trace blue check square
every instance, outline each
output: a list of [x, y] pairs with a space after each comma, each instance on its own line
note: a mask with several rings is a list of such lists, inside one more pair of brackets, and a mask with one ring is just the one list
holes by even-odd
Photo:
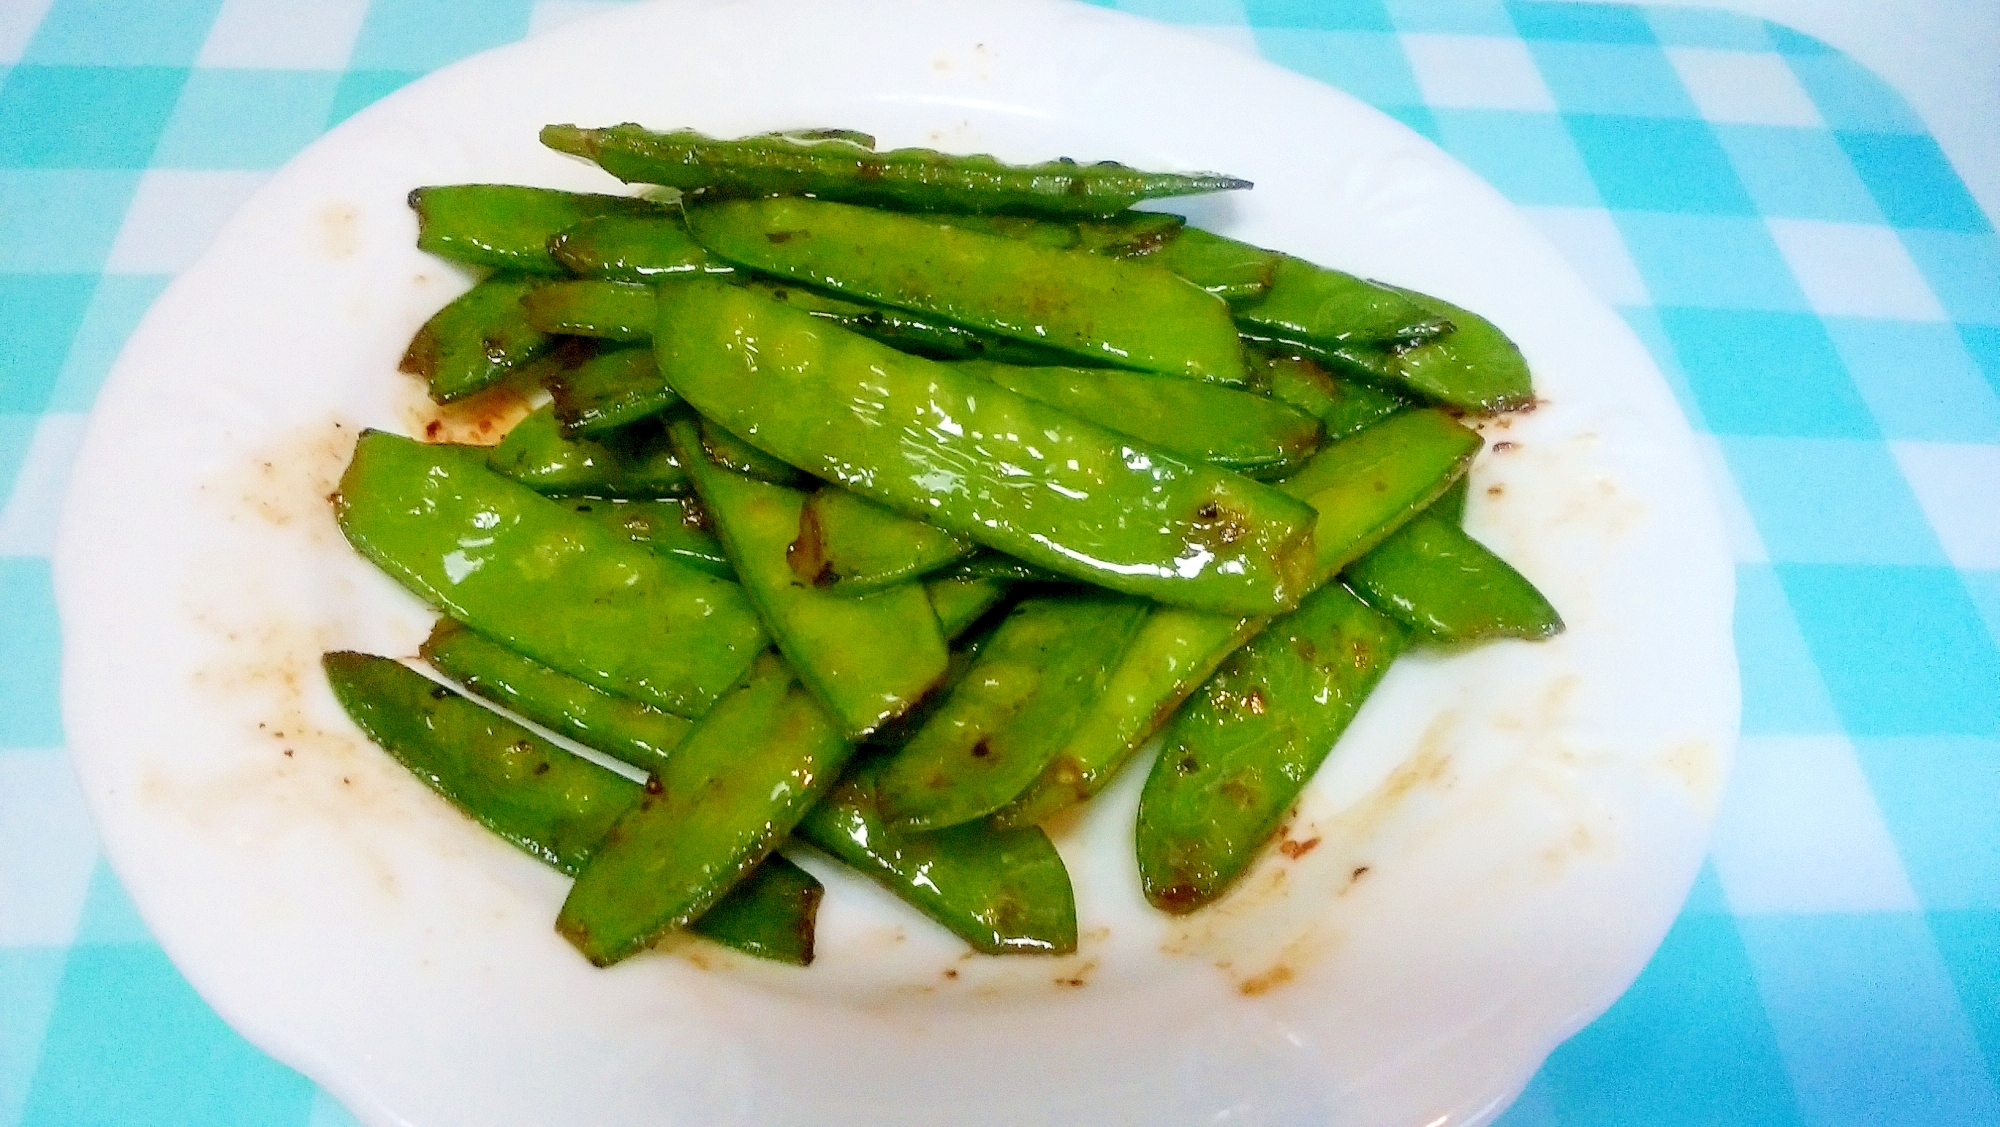
[[1517, 33], [1502, 0], [1386, 0], [1386, 11], [1395, 28], [1400, 32], [1514, 37]]
[[1729, 12], [1683, 7], [1652, 6], [1642, 9], [1645, 20], [1657, 41], [1666, 46], [1710, 48], [1760, 52], [1773, 50], [1771, 37], [1763, 23]]
[[1756, 207], [1737, 179], [1729, 159], [1708, 125], [1702, 122], [1623, 116], [1571, 115], [1565, 120], [1607, 206], [1618, 209], [1740, 215], [1756, 215]]
[[1565, 113], [1699, 120], [1700, 114], [1660, 47], [1625, 44], [1529, 40], [1528, 47], [1548, 87]]
[[45, 410], [98, 279], [89, 274], [0, 274], [0, 374], [0, 412], [30, 414]]
[[1764, 223], [1757, 218], [1653, 211], [1614, 211], [1614, 218], [1653, 300], [1663, 306], [1703, 307], [1790, 312], [1807, 310], [1809, 303]]
[[141, 169], [147, 166], [161, 130], [174, 105], [187, 72], [179, 67], [66, 67], [25, 65], [13, 68], [0, 92], [0, 168], [47, 169], [77, 168]]
[[104, 275], [97, 279], [45, 407], [52, 412], [86, 412], [92, 407], [100, 386], [141, 318], [171, 279], [156, 275]]
[[2000, 238], [1991, 232], [1974, 233], [1905, 229], [1898, 235], [1948, 316], [1957, 322], [1981, 325], [2000, 325]]
[[1958, 992], [1962, 1008], [1970, 1020], [1991, 1074], [2000, 1076], [2000, 976], [1992, 972], [2000, 963], [2000, 911], [1987, 910], [1929, 911], [1926, 920], [1946, 969]]
[[1968, 848], [1970, 842], [2000, 843], [2000, 805], [1992, 797], [2000, 794], [2000, 742], [1972, 737], [1911, 737], [1856, 740], [1856, 754], [1896, 845], [1910, 882], [1924, 904], [1938, 908], [2000, 911], [2000, 850]]
[[2000, 681], [2000, 647], [1986, 630], [1957, 574], [1947, 567], [1888, 567], [1845, 565], [1781, 564], [1777, 570], [1847, 731], [1856, 736], [1961, 735], [2000, 739], [2000, 695], [1992, 690]]
[[100, 66], [187, 66], [195, 61], [220, 5], [220, 0], [54, 0], [23, 55], [27, 62]]
[[1733, 310], [1664, 307], [1660, 318], [1710, 430], [1719, 435], [1770, 435], [1803, 437], [1874, 438], [1880, 435], [1872, 414], [1852, 383], [1819, 318], [1809, 315]]
[[1337, 31], [1259, 28], [1255, 33], [1258, 49], [1268, 60], [1343, 90], [1380, 108], [1423, 104], [1413, 73], [1395, 33], [1368, 31]]
[[67, 954], [62, 948], [0, 946], [0, 1122], [13, 1123], [20, 1096], [26, 1092], [43, 1054], [42, 1048], [47, 1021], [54, 1006]]
[[0, 557], [0, 639], [5, 639], [10, 654], [45, 655], [39, 660], [10, 660], [0, 663], [0, 748], [53, 748], [63, 746], [59, 709], [56, 655], [60, 654], [60, 640], [48, 560], [34, 557]]
[[1296, 29], [1389, 31], [1394, 29], [1382, 0], [1341, 0], [1331, 3], [1321, 0], [1244, 0], [1243, 9], [1246, 22], [1253, 28], [1291, 28]]
[[341, 76], [327, 117], [326, 126], [330, 128], [405, 85], [422, 76], [422, 72], [398, 70], [350, 70]]
[[424, 73], [483, 50], [520, 40], [527, 31], [531, 0], [487, 0], [472, 5], [451, 0], [371, 0], [349, 60], [350, 68], [368, 70], [400, 70]]
[[1821, 563], [1946, 566], [1943, 551], [1914, 495], [1885, 444], [1877, 440], [1753, 437], [1726, 437], [1719, 440], [1732, 473], [1771, 559], [1780, 563]]
[[1874, 198], [1833, 136], [1823, 129], [1782, 126], [1717, 123], [1711, 128], [1743, 186], [1763, 216], [1878, 224], [1884, 219]]
[[1858, 318], [1826, 318], [1828, 334], [1888, 440], [2000, 443], [2000, 398], [1964, 346], [1959, 333], [1949, 324]]
[[1830, 698], [1776, 574], [1768, 565], [1739, 565], [1734, 631], [1742, 682], [1743, 704], [1742, 730], [1745, 735], [1805, 735], [1835, 733], [1842, 731]]
[[1902, 97], [1879, 78], [1847, 57], [1823, 46], [1818, 52], [1804, 53], [1785, 52], [1786, 62], [1812, 100], [1826, 127], [1838, 131], [1878, 132], [1922, 135], [1926, 129]]
[[1620, 5], [1537, 2], [1533, 0], [1510, 0], [1505, 6], [1521, 37], [1530, 41], [1545, 40], [1623, 44], [1654, 44], [1656, 40], [1648, 21], [1640, 11]]
[[1561, 118], [1549, 113], [1441, 108], [1434, 110], [1440, 144], [1520, 206], [1600, 206], [1594, 182]]
[[276, 169], [322, 133], [339, 81], [335, 74], [324, 72], [204, 68], [192, 72], [166, 125], [152, 161], [153, 167], [183, 169]]
[[1890, 222], [1899, 227], [1965, 232], [1990, 232], [1992, 228], [1934, 140], [1926, 135], [1911, 135], [1841, 132], [1835, 135]]

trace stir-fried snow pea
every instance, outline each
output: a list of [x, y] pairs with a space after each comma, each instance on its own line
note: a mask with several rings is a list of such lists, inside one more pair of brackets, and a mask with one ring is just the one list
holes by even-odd
[[1469, 475], [1462, 477], [1434, 503], [1428, 512], [1443, 518], [1456, 526], [1462, 526], [1469, 490], [1470, 478]]
[[562, 506], [671, 559], [713, 576], [734, 580], [735, 573], [721, 547], [706, 528], [706, 515], [692, 498], [676, 497], [628, 500], [597, 497], [560, 498]]
[[486, 456], [492, 470], [544, 494], [650, 498], [683, 493], [688, 489], [686, 475], [666, 443], [659, 425], [646, 420], [593, 439], [565, 439], [550, 405], [526, 415]]
[[838, 588], [843, 594], [868, 591], [933, 572], [972, 554], [976, 547], [969, 541], [927, 523], [899, 515], [836, 486], [824, 486], [810, 496], [802, 512], [797, 536], [787, 555], [797, 579], [815, 586]]
[[521, 308], [527, 324], [540, 332], [628, 342], [644, 341], [649, 337], [655, 316], [654, 289], [645, 283], [585, 279], [544, 282], [535, 286], [521, 297]]
[[536, 284], [516, 277], [496, 276], [479, 283], [431, 317], [416, 333], [400, 362], [399, 370], [426, 379], [432, 400], [447, 403], [487, 388], [550, 350], [556, 344], [549, 335], [528, 325], [521, 300]]
[[759, 196], [784, 193], [921, 210], [1086, 217], [1115, 215], [1140, 200], [1200, 194], [1251, 187], [1247, 181], [1210, 173], [1148, 173], [1110, 162], [1085, 165], [1063, 160], [1033, 165], [1006, 165], [987, 155], [961, 156], [914, 148], [878, 152], [852, 135], [808, 140], [774, 133], [721, 141], [690, 130], [656, 133], [630, 123], [597, 130], [553, 124], [540, 131], [543, 145], [593, 161], [623, 181], [664, 185], [721, 196]]
[[1308, 500], [1319, 513], [1314, 538], [1317, 569], [1313, 577], [1317, 585], [1376, 545], [1431, 504], [1466, 472], [1483, 439], [1436, 409], [1405, 412], [1322, 450], [1296, 474], [1277, 484], [1287, 493]]
[[1421, 396], [1465, 411], [1492, 412], [1516, 410], [1534, 401], [1530, 372], [1518, 347], [1490, 320], [1439, 299], [1407, 290], [1399, 290], [1412, 301], [1453, 322], [1453, 332], [1410, 348], [1394, 350], [1389, 366], [1394, 381]]
[[1341, 584], [1328, 584], [1233, 655], [1173, 724], [1141, 794], [1136, 839], [1142, 886], [1148, 901], [1167, 912], [1186, 913], [1213, 901], [1246, 869], [1405, 643], [1404, 627], [1370, 609]]
[[961, 365], [964, 369], [1018, 393], [1060, 409], [1075, 416], [1193, 459], [1261, 476], [1280, 472], [1309, 456], [1318, 445], [1322, 428], [1317, 420], [1271, 398], [1216, 385], [1150, 373], [1063, 367], [1020, 367], [971, 360]]
[[742, 586], [799, 678], [820, 696], [849, 738], [858, 740], [914, 705], [945, 673], [947, 657], [937, 618], [921, 586], [906, 583], [854, 598], [833, 595], [797, 581], [785, 557], [799, 527], [805, 496], [797, 491], [722, 470], [702, 455], [694, 422], [676, 422], [673, 436]]
[[364, 433], [339, 486], [335, 508], [340, 528], [354, 547], [414, 593], [477, 631], [547, 665], [613, 693], [639, 699], [679, 715], [698, 716], [739, 679], [768, 639], [740, 587], [672, 562], [485, 468], [474, 453], [371, 431]]
[[691, 279], [663, 286], [656, 348], [663, 377], [697, 410], [768, 453], [889, 507], [1057, 572], [1162, 602], [1243, 614], [1269, 613], [1291, 607], [1310, 586], [1312, 509], [1276, 490], [1229, 471], [1195, 463], [1080, 420], [943, 364], [900, 353], [733, 286]]
[[985, 954], [1031, 953], [1064, 954], [1075, 951], [1077, 935], [1073, 892], [1067, 872], [1053, 844], [1039, 828], [1004, 830], [979, 822], [932, 833], [910, 834], [891, 831], [877, 807], [871, 771], [864, 768], [840, 784], [797, 825], [796, 836], [869, 876]]
[[1008, 803], [1039, 775], [1062, 746], [1087, 704], [1102, 692], [1126, 645], [1147, 614], [1144, 602], [1099, 594], [1029, 599], [1016, 606], [982, 648], [972, 668], [921, 730], [880, 766], [877, 791], [883, 815], [900, 830], [933, 830], [982, 818]]
[[704, 418], [699, 425], [699, 440], [702, 449], [710, 460], [727, 470], [779, 485], [793, 485], [802, 481], [803, 475], [794, 467], [769, 455]]
[[1451, 330], [1452, 322], [1404, 292], [1289, 256], [1280, 256], [1272, 270], [1270, 286], [1261, 298], [1235, 307], [1236, 324], [1246, 337], [1327, 351], [1355, 344], [1400, 344], [1428, 340]]
[[1279, 261], [1287, 256], [1195, 228], [1183, 228], [1177, 235], [1161, 240], [1154, 246], [1134, 248], [1147, 261], [1171, 271], [1216, 296], [1234, 303], [1246, 302], [1261, 296], [1269, 290]]
[[955, 325], [936, 316], [834, 297], [787, 283], [756, 281], [744, 283], [747, 288], [903, 351], [937, 359], [987, 359], [1016, 364], [1053, 364], [1072, 359], [1058, 350], [983, 333]]
[[1129, 211], [1099, 219], [1088, 219], [1076, 222], [1015, 216], [938, 216], [939, 221], [968, 229], [1027, 241], [1055, 249], [1077, 248], [1099, 253], [1140, 254], [1174, 237], [1185, 225], [1184, 217], [1165, 213]]
[[576, 365], [562, 368], [544, 381], [553, 398], [553, 413], [565, 438], [597, 437], [621, 426], [663, 413], [679, 402], [678, 396], [661, 380], [649, 345], [606, 350]]
[[1155, 732], [1165, 725], [1184, 700], [1214, 673], [1224, 660], [1266, 624], [1263, 618], [1241, 618], [1171, 607], [1155, 607], [1134, 635], [1100, 693], [1086, 704], [1077, 725], [1039, 776], [990, 820], [997, 826], [1031, 826], [1098, 793]]
[[[619, 816], [639, 799], [641, 785], [569, 753], [389, 659], [350, 652], [326, 653], [322, 663], [337, 700], [366, 734], [431, 788], [499, 836], [569, 876], [577, 874]], [[810, 964], [815, 917], [824, 888], [808, 874], [775, 855], [768, 859], [690, 927], [692, 931], [753, 955], [799, 965]]]
[[705, 205], [688, 210], [689, 230], [711, 251], [742, 266], [883, 304], [930, 313], [967, 327], [1072, 353], [1096, 363], [1237, 384], [1246, 382], [1243, 354], [1226, 305], [1165, 270], [1136, 261], [1047, 247], [948, 225], [933, 217], [892, 213], [819, 200], [780, 197]]
[[678, 212], [657, 209], [652, 215], [614, 215], [584, 220], [547, 240], [547, 255], [574, 274], [587, 278], [641, 282], [678, 274], [696, 273], [729, 274], [736, 272], [732, 266], [713, 257], [692, 238]]
[[1411, 627], [1424, 640], [1461, 644], [1499, 638], [1545, 639], [1561, 632], [1564, 623], [1549, 602], [1523, 575], [1463, 531], [1448, 516], [1431, 511], [1419, 515], [1344, 570], [1343, 579], [1372, 606]]
[[641, 218], [668, 214], [658, 203], [630, 197], [576, 193], [516, 185], [466, 184], [417, 188], [410, 193], [408, 203], [418, 216], [418, 248], [459, 262], [505, 270], [545, 274], [563, 274], [564, 265], [551, 256], [551, 238], [572, 225], [605, 217]]
[[982, 578], [934, 578], [925, 582], [924, 589], [938, 620], [940, 634], [948, 642], [954, 640], [1004, 597], [1009, 587], [1007, 581]]
[[1410, 406], [1411, 401], [1397, 394], [1370, 384], [1335, 376], [1318, 362], [1308, 357], [1280, 355], [1263, 359], [1254, 381], [1272, 397], [1319, 419], [1325, 427], [1325, 438], [1330, 441], [1348, 437]]
[[981, 552], [960, 563], [952, 565], [938, 573], [939, 578], [990, 579], [1010, 582], [1061, 583], [1071, 582], [1068, 577], [999, 553]]
[[529, 659], [448, 619], [441, 619], [418, 651], [425, 661], [475, 694], [559, 733], [649, 773], [656, 771], [691, 726], [691, 721], [637, 701], [619, 697]]
[[717, 702], [696, 724], [639, 800], [619, 818], [577, 877], [557, 919], [557, 930], [596, 965], [609, 965], [640, 951], [664, 934], [698, 919], [773, 850], [833, 784], [852, 751], [816, 697], [801, 686], [781, 660], [769, 653], [759, 658], [748, 679]]

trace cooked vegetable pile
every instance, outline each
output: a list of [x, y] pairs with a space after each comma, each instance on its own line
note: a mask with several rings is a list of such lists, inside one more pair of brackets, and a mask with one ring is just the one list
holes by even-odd
[[1016, 165], [914, 149], [879, 152], [864, 134], [820, 130], [717, 141], [696, 133], [557, 125], [542, 140], [628, 181], [670, 188], [643, 198], [498, 185], [445, 185], [412, 192], [423, 250], [490, 273], [421, 328], [402, 362], [442, 404], [505, 384], [550, 398], [489, 450], [365, 433], [339, 486], [336, 516], [353, 547], [443, 614], [421, 656], [460, 689], [631, 767], [640, 783], [388, 658], [333, 652], [323, 662], [337, 698], [366, 733], [426, 783], [500, 836], [575, 878], [556, 926], [593, 963], [612, 964], [683, 928], [758, 956], [807, 964], [821, 885], [778, 852], [803, 844], [872, 877], [984, 953], [1072, 951], [1077, 931], [1070, 879], [1042, 824], [1098, 793], [1156, 733], [1165, 737], [1139, 803], [1135, 847], [1147, 899], [1176, 914], [1210, 904], [1246, 870], [1395, 656], [1408, 647], [1550, 637], [1562, 622], [1532, 584], [1460, 530], [1465, 472], [1482, 441], [1459, 417], [1532, 405], [1526, 364], [1504, 334], [1470, 311], [1206, 232], [1134, 202], [1249, 186], [1224, 176], [1144, 173], [1116, 164]]

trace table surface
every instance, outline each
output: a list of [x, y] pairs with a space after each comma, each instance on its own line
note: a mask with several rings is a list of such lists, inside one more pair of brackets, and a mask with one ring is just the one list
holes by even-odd
[[[1184, 25], [1360, 96], [1433, 139], [1517, 202], [1646, 341], [1701, 436], [1738, 560], [1737, 636], [1744, 681], [1743, 743], [1706, 866], [1665, 944], [1624, 999], [1554, 1054], [1502, 1124], [2000, 1124], [2000, 241], [1933, 139], [1891, 86], [1825, 44], [1771, 23], [1709, 10], [1493, 0], [1136, 0], [1117, 7]], [[0, 14], [0, 1125], [351, 1124], [337, 1103], [230, 1032], [172, 969], [99, 856], [63, 750], [57, 703], [58, 632], [47, 561], [64, 486], [95, 392], [143, 310], [268, 174], [333, 124], [430, 69], [604, 7], [570, 0], [8, 0]]]

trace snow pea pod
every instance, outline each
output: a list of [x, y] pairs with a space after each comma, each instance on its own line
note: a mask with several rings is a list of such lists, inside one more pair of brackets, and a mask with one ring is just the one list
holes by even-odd
[[1068, 359], [1064, 352], [975, 331], [926, 314], [834, 297], [786, 283], [748, 281], [745, 287], [905, 352], [937, 359], [985, 358], [1019, 364], [1060, 363]]
[[897, 830], [933, 831], [982, 818], [1007, 804], [1042, 772], [1076, 724], [1083, 708], [1098, 696], [1148, 609], [1142, 601], [1095, 593], [1059, 598], [1030, 598], [1017, 605], [985, 643], [971, 669], [919, 731], [881, 765], [877, 791], [883, 815]]
[[726, 471], [703, 456], [694, 421], [674, 423], [673, 437], [744, 590], [799, 678], [823, 700], [847, 737], [858, 741], [914, 705], [944, 675], [948, 658], [935, 614], [921, 586], [904, 583], [857, 597], [836, 596], [797, 581], [786, 558], [807, 499], [797, 491]]
[[797, 536], [786, 554], [799, 581], [849, 594], [873, 590], [933, 572], [972, 554], [976, 548], [970, 541], [929, 524], [899, 515], [836, 486], [824, 486], [809, 497], [801, 513]]
[[939, 578], [978, 579], [992, 579], [1010, 582], [1061, 583], [1070, 582], [1067, 577], [999, 553], [981, 552], [960, 563], [952, 565], [938, 573]]
[[517, 277], [497, 275], [479, 283], [440, 310], [417, 331], [399, 364], [399, 370], [426, 379], [432, 400], [445, 404], [487, 388], [549, 351], [556, 344], [552, 337], [528, 324], [521, 301], [535, 284]]
[[1245, 871], [1404, 645], [1406, 630], [1335, 583], [1323, 587], [1233, 655], [1175, 720], [1142, 791], [1135, 841], [1144, 894], [1156, 908], [1184, 914], [1211, 902]]
[[1355, 344], [1403, 344], [1432, 339], [1450, 330], [1452, 322], [1408, 293], [1282, 254], [1272, 267], [1270, 286], [1260, 299], [1234, 307], [1237, 325], [1247, 338], [1328, 351]]
[[540, 493], [649, 498], [685, 493], [689, 488], [685, 473], [667, 445], [659, 425], [646, 420], [596, 438], [565, 439], [550, 404], [528, 414], [487, 455], [488, 467]]
[[637, 421], [662, 414], [680, 401], [660, 377], [649, 346], [608, 349], [572, 367], [563, 368], [544, 381], [553, 398], [553, 412], [563, 437], [572, 439], [595, 437]]
[[668, 214], [659, 204], [637, 198], [600, 194], [586, 194], [531, 187], [491, 184], [465, 184], [422, 187], [410, 192], [408, 204], [416, 213], [419, 226], [417, 245], [421, 250], [471, 265], [538, 274], [562, 274], [565, 266], [551, 255], [551, 238], [569, 227], [604, 216], [631, 219]]
[[797, 485], [805, 477], [794, 467], [769, 455], [704, 418], [699, 425], [700, 447], [709, 459], [729, 471], [779, 485]]
[[1497, 638], [1545, 639], [1561, 632], [1564, 623], [1544, 595], [1514, 568], [1461, 530], [1448, 515], [1425, 511], [1346, 568], [1342, 577], [1366, 602], [1411, 627], [1423, 640], [1462, 645]]
[[1462, 526], [1469, 492], [1470, 477], [1468, 475], [1461, 478], [1426, 511], [1443, 518], [1455, 525]]
[[527, 324], [541, 332], [629, 342], [648, 340], [656, 316], [654, 288], [643, 283], [586, 279], [543, 282], [527, 291], [519, 300]]
[[[641, 785], [550, 744], [533, 733], [389, 659], [351, 652], [326, 653], [322, 664], [341, 707], [373, 741], [456, 807], [507, 841], [572, 877], [585, 865], [614, 822], [640, 798]], [[808, 874], [775, 855], [768, 859], [690, 926], [691, 931], [750, 954], [796, 965], [810, 964], [815, 917], [824, 888]]]
[[571, 497], [558, 500], [567, 509], [675, 561], [716, 577], [733, 581], [736, 575], [721, 547], [707, 529], [707, 517], [693, 497], [624, 500], [595, 497]]
[[690, 721], [638, 701], [619, 697], [525, 657], [450, 620], [441, 618], [418, 652], [427, 663], [477, 696], [646, 772], [655, 772], [691, 726]]
[[1165, 602], [1244, 614], [1269, 613], [1296, 604], [1311, 566], [1312, 509], [1270, 487], [1223, 469], [1201, 465], [1082, 421], [942, 364], [906, 355], [735, 287], [700, 279], [664, 285], [656, 347], [662, 375], [701, 413], [772, 455], [901, 512], [1073, 578]]
[[1002, 830], [981, 822], [957, 826], [936, 833], [908, 834], [891, 830], [876, 804], [872, 771], [865, 768], [839, 783], [799, 824], [794, 835], [871, 878], [985, 954], [1066, 954], [1075, 950], [1077, 938], [1073, 889], [1062, 860], [1045, 833], [1036, 827]]
[[454, 447], [429, 446], [383, 432], [365, 432], [339, 485], [334, 511], [343, 533], [357, 550], [421, 598], [473, 629], [531, 658], [615, 694], [639, 699], [680, 716], [698, 716], [741, 676], [768, 639], [739, 587], [667, 560], [485, 468], [476, 454]]
[[1408, 290], [1398, 290], [1415, 302], [1455, 325], [1452, 333], [1393, 353], [1391, 371], [1398, 384], [1427, 399], [1472, 412], [1497, 412], [1521, 409], [1535, 401], [1529, 369], [1518, 347], [1492, 321], [1443, 300]]
[[543, 145], [594, 161], [622, 181], [665, 185], [715, 196], [794, 194], [917, 210], [1080, 217], [1115, 215], [1141, 200], [1249, 188], [1248, 181], [1210, 173], [1151, 173], [1108, 162], [1084, 165], [1062, 160], [1033, 165], [1007, 165], [988, 155], [950, 155], [916, 147], [879, 152], [853, 134], [810, 139], [781, 134], [763, 134], [731, 140], [715, 139], [693, 131], [654, 132], [630, 123], [599, 129], [553, 124], [540, 131]]
[[1348, 437], [1412, 405], [1412, 401], [1398, 394], [1364, 382], [1336, 377], [1317, 361], [1305, 356], [1280, 355], [1263, 358], [1253, 382], [1270, 396], [1321, 420], [1328, 442]]
[[938, 620], [940, 633], [947, 642], [953, 641], [1005, 597], [1010, 584], [1003, 580], [980, 578], [932, 578], [923, 585]]
[[1066, 808], [1084, 802], [1099, 792], [1167, 721], [1194, 690], [1207, 680], [1228, 656], [1266, 626], [1267, 619], [1234, 617], [1171, 607], [1155, 607], [1136, 632], [1104, 685], [1104, 690], [1086, 704], [1078, 722], [1044, 770], [1018, 796], [991, 817], [992, 824], [1003, 827], [1035, 825]]
[[559, 913], [556, 929], [597, 966], [609, 965], [645, 949], [667, 932], [695, 922], [783, 842], [801, 817], [829, 791], [852, 752], [821, 704], [774, 654], [760, 656], [747, 679], [702, 716], [638, 801], [620, 816], [578, 875]]
[[691, 238], [678, 212], [659, 209], [648, 215], [614, 215], [585, 219], [547, 239], [547, 255], [569, 271], [584, 278], [637, 282], [689, 273], [732, 274], [735, 268], [710, 254]]
[[982, 361], [967, 361], [959, 365], [966, 371], [1075, 416], [1193, 459], [1259, 476], [1280, 473], [1309, 456], [1318, 445], [1322, 428], [1317, 420], [1275, 399], [1221, 386], [1150, 373], [1064, 367], [1019, 367]]
[[1225, 304], [1165, 270], [1134, 260], [1047, 247], [952, 226], [933, 217], [885, 212], [820, 200], [781, 197], [711, 204], [687, 210], [689, 228], [704, 246], [731, 262], [852, 297], [932, 314], [966, 327], [1067, 352], [1096, 363], [1239, 385], [1246, 381], [1242, 350]]
[[1296, 474], [1276, 484], [1288, 494], [1308, 500], [1319, 514], [1314, 536], [1316, 556], [1315, 587], [1358, 558], [1438, 499], [1466, 472], [1483, 439], [1439, 410], [1408, 411], [1324, 448]]
[[1262, 296], [1270, 289], [1279, 261], [1287, 256], [1191, 227], [1151, 245], [1136, 249], [1147, 261], [1169, 270], [1216, 296], [1233, 303], [1246, 302]]

